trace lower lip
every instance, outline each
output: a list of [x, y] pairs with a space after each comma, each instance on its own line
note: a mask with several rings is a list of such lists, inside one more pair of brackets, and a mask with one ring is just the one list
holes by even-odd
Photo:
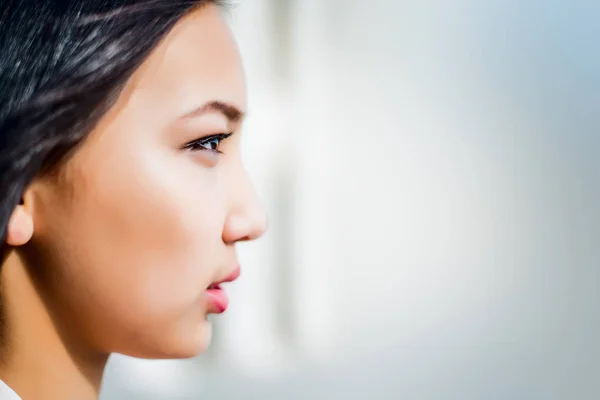
[[222, 288], [218, 287], [213, 289], [208, 289], [204, 292], [208, 301], [208, 313], [214, 313], [219, 314], [225, 312], [228, 306], [229, 299], [226, 293]]

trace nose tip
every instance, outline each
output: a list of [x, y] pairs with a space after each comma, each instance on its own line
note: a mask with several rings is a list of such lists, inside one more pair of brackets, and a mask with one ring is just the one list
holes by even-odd
[[228, 219], [224, 232], [223, 237], [224, 242], [230, 244], [243, 241], [250, 241], [255, 240], [264, 235], [268, 227], [268, 219], [266, 213], [261, 209], [248, 214], [243, 214], [231, 215]]
[[268, 219], [266, 213], [261, 207], [260, 210], [256, 210], [255, 213], [247, 218], [247, 224], [246, 233], [244, 237], [239, 240], [244, 241], [250, 241], [255, 240], [263, 236], [266, 231], [268, 227]]
[[254, 240], [259, 238], [264, 235], [268, 228], [268, 218], [264, 210], [259, 213], [259, 215], [254, 218], [256, 218], [252, 228], [249, 233], [247, 240]]

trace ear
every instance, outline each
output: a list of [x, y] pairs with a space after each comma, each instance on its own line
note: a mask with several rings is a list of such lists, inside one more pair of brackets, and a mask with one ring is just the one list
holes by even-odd
[[26, 193], [19, 204], [15, 207], [8, 224], [6, 238], [6, 243], [10, 246], [16, 247], [17, 246], [21, 246], [27, 243], [32, 238], [34, 229], [32, 208], [31, 205], [31, 197], [29, 193]]

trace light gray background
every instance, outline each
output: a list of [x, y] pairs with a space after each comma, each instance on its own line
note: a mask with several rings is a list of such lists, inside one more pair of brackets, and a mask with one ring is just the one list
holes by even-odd
[[596, 1], [538, 0], [370, 0], [244, 0], [230, 16], [247, 64], [252, 108], [246, 131], [246, 159], [271, 215], [271, 232], [259, 243], [241, 248], [245, 276], [232, 290], [234, 308], [216, 322], [217, 340], [209, 353], [185, 362], [144, 362], [115, 357], [106, 375], [103, 399], [523, 399], [590, 400], [600, 398], [600, 156], [600, 3]]

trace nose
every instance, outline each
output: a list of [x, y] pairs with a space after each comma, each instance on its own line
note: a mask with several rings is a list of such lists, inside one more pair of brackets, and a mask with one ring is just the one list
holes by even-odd
[[238, 194], [238, 198], [227, 217], [223, 231], [223, 241], [227, 244], [234, 244], [241, 241], [249, 241], [257, 239], [265, 233], [268, 225], [266, 213], [256, 194], [254, 189], [251, 184], [247, 184], [247, 190]]

